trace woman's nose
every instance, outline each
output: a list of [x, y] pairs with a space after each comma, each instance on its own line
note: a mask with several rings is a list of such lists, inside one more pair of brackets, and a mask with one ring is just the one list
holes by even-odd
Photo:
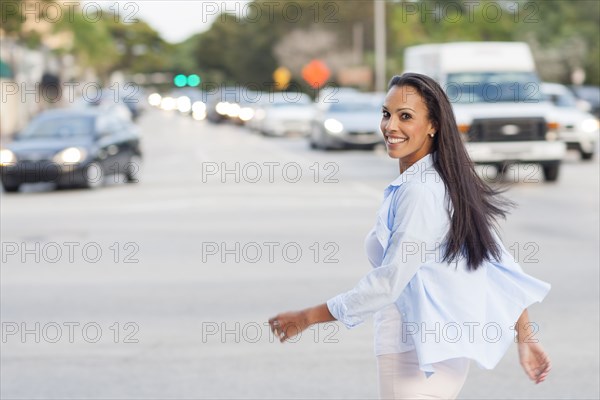
[[397, 131], [397, 121], [395, 121], [395, 119], [393, 116], [389, 118], [388, 119], [383, 125], [383, 131], [384, 133], [389, 132], [393, 132]]

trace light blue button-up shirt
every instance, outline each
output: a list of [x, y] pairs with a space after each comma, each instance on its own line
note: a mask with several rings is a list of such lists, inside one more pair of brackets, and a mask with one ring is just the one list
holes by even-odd
[[363, 277], [353, 289], [329, 299], [327, 305], [331, 314], [348, 328], [352, 328], [363, 322], [369, 316], [387, 306], [396, 304], [402, 320], [399, 348], [405, 351], [415, 348], [418, 356], [420, 369], [428, 376], [434, 372], [434, 363], [457, 357], [466, 357], [475, 360], [481, 368], [492, 369], [498, 363], [515, 338], [514, 326], [522, 311], [533, 303], [542, 301], [550, 289], [549, 284], [525, 274], [496, 235], [503, 254], [499, 261], [486, 261], [475, 271], [468, 271], [465, 257], [449, 264], [443, 260], [445, 238], [450, 226], [449, 210], [452, 209], [447, 197], [444, 183], [432, 164], [435, 154], [428, 154], [399, 175], [384, 191], [384, 200], [378, 212], [374, 231], [383, 251], [379, 251], [380, 264]]

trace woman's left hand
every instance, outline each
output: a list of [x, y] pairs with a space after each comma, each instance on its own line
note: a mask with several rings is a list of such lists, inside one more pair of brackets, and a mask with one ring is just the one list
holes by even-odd
[[297, 335], [310, 326], [307, 312], [304, 310], [300, 311], [297, 311], [281, 313], [274, 317], [269, 319], [269, 324], [274, 335], [283, 343], [284, 341]]
[[536, 384], [543, 382], [551, 369], [551, 363], [549, 358], [539, 343], [518, 342], [518, 350], [520, 363], [531, 380], [535, 381]]

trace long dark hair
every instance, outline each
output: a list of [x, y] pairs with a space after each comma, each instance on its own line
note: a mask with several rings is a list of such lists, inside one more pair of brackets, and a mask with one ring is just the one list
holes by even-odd
[[499, 260], [501, 256], [501, 248], [495, 239], [492, 231], [497, 231], [497, 221], [499, 217], [505, 218], [510, 207], [514, 206], [513, 202], [501, 196], [502, 190], [491, 188], [477, 174], [460, 135], [450, 101], [441, 87], [430, 77], [415, 73], [406, 73], [400, 76], [393, 76], [388, 86], [388, 90], [394, 87], [412, 87], [420, 94], [428, 110], [428, 117], [437, 132], [433, 139], [432, 149], [435, 153], [433, 160], [435, 168], [443, 180], [453, 210], [449, 232], [446, 237], [446, 244], [443, 261], [453, 262], [462, 257], [466, 257], [468, 268], [475, 271], [484, 260]]

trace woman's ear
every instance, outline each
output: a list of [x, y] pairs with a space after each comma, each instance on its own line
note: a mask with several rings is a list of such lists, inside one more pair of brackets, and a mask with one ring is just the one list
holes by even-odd
[[436, 133], [440, 130], [439, 129], [437, 121], [430, 120], [431, 129], [428, 133], [428, 134], [433, 133], [435, 134]]

